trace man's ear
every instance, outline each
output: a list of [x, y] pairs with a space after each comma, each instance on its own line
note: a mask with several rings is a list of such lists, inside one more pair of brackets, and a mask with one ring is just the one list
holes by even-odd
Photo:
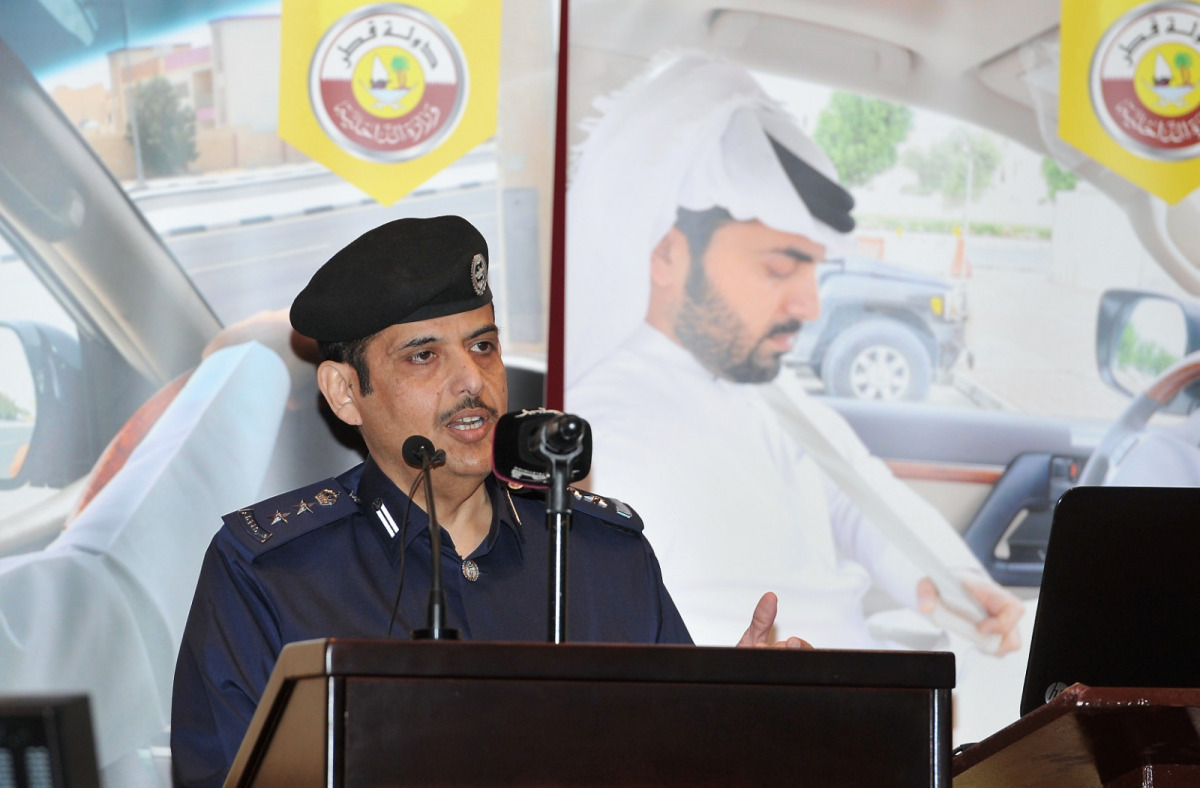
[[686, 237], [677, 227], [672, 227], [663, 237], [653, 249], [651, 257], [651, 280], [653, 286], [673, 290], [680, 287], [686, 279], [691, 260], [690, 248]]
[[357, 404], [361, 389], [358, 384], [357, 374], [350, 364], [325, 360], [317, 367], [317, 380], [318, 386], [331, 409], [338, 418], [349, 425], [357, 426], [362, 424], [362, 418]]

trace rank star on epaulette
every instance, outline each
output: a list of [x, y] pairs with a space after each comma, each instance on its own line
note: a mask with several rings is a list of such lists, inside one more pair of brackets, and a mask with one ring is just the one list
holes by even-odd
[[289, 516], [281, 511], [277, 510], [274, 514], [270, 524], [275, 525], [281, 522], [286, 523]]
[[308, 502], [302, 499], [299, 503], [295, 505], [296, 510], [295, 513], [297, 515], [308, 512], [309, 513], [313, 512], [313, 510]]
[[332, 506], [338, 500], [338, 493], [335, 491], [327, 488], [316, 493], [315, 498], [316, 503], [322, 506]]
[[588, 502], [596, 505], [602, 508], [607, 508], [609, 504], [605, 498], [591, 493], [584, 493], [578, 490], [572, 489], [575, 499]]

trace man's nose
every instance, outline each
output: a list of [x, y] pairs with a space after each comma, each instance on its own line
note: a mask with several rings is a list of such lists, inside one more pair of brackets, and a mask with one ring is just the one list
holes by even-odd
[[815, 266], [811, 266], [811, 270], [801, 271], [789, 285], [785, 303], [785, 308], [789, 317], [805, 322], [816, 320], [820, 314], [820, 297], [816, 275]]
[[484, 384], [484, 377], [477, 361], [473, 354], [464, 350], [455, 354], [452, 361], [452, 368], [450, 384], [452, 394], [456, 396], [464, 394], [475, 396], [482, 392]]

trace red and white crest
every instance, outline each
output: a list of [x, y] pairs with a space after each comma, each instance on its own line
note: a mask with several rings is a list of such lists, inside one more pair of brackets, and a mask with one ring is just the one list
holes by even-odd
[[334, 23], [319, 42], [310, 64], [309, 93], [314, 113], [322, 129], [339, 147], [362, 159], [379, 162], [400, 162], [424, 155], [448, 137], [460, 119], [467, 97], [468, 81], [463, 51], [449, 30], [430, 14], [406, 5], [387, 3], [357, 8]]
[[1108, 29], [1094, 53], [1090, 71], [1090, 95], [1096, 115], [1109, 135], [1129, 151], [1158, 161], [1177, 161], [1200, 156], [1200, 6], [1190, 2], [1160, 2], [1138, 6], [1115, 21]]

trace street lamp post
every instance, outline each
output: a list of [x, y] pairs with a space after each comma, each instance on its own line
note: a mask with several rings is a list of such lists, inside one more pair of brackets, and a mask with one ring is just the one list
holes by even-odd
[[[127, 97], [126, 106], [131, 132], [135, 169], [136, 189], [144, 188], [144, 172], [141, 152], [136, 100], [137, 84], [128, 85], [124, 84], [120, 86], [123, 96]], [[124, 44], [124, 55], [126, 75], [132, 75], [132, 70], [127, 3], [123, 0], [119, 0], [121, 20]]]

